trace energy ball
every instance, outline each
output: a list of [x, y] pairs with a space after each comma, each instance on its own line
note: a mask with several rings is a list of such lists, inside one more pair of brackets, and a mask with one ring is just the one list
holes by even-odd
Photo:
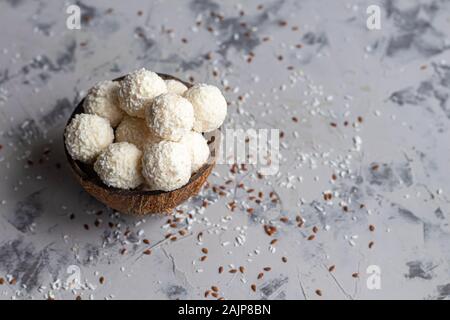
[[189, 151], [185, 145], [178, 142], [166, 141], [162, 141], [158, 143], [146, 145], [142, 159], [142, 173], [150, 188], [154, 190], [171, 191], [181, 187], [189, 181], [191, 174], [191, 163]]
[[108, 120], [112, 127], [116, 127], [120, 122], [125, 114], [119, 107], [118, 95], [119, 85], [117, 82], [109, 81], [100, 81], [93, 87], [89, 90], [83, 104], [84, 111], [89, 114], [94, 114], [102, 117]]
[[147, 107], [145, 111], [145, 117], [148, 128], [153, 135], [162, 139], [173, 141], [178, 141], [187, 133], [192, 130], [194, 119], [194, 112], [192, 104], [186, 99], [174, 93], [167, 93], [159, 96], [154, 99], [152, 105]]
[[172, 93], [178, 94], [179, 95], [183, 95], [188, 88], [181, 82], [176, 80], [170, 79], [169, 80], [165, 80], [165, 81], [167, 88], [167, 92]]
[[137, 187], [142, 184], [144, 180], [141, 174], [141, 163], [142, 151], [132, 144], [127, 142], [120, 142], [109, 145], [98, 157], [94, 165], [94, 170], [105, 184], [111, 187], [123, 189], [132, 189]]
[[180, 143], [184, 144], [188, 149], [190, 154], [191, 160], [191, 172], [195, 172], [203, 166], [208, 160], [210, 152], [206, 139], [199, 132], [191, 131], [181, 138]]
[[144, 118], [144, 110], [145, 106], [150, 104], [155, 97], [159, 95], [167, 92], [167, 86], [163, 79], [153, 72], [143, 68], [126, 75], [125, 78], [120, 82], [119, 95], [118, 93], [120, 106], [128, 115], [136, 117]]
[[145, 144], [158, 142], [161, 140], [153, 135], [149, 130], [146, 124], [144, 119], [127, 116], [126, 115], [119, 125], [116, 130], [116, 142], [128, 142], [133, 144], [139, 148], [139, 149], [143, 150]]
[[185, 92], [184, 97], [190, 101], [194, 108], [194, 117], [195, 117], [193, 129], [198, 132], [210, 132], [220, 127], [226, 117], [227, 111], [227, 103], [220, 90], [215, 86], [204, 84], [196, 84]]
[[70, 122], [65, 131], [65, 141], [67, 150], [73, 159], [88, 163], [92, 163], [102, 151], [108, 147], [114, 141], [114, 132], [108, 120], [97, 115], [85, 114], [77, 114]]

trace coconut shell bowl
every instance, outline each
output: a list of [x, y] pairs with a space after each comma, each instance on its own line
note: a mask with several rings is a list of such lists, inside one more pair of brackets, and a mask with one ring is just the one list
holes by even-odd
[[[163, 214], [170, 214], [173, 209], [198, 193], [212, 171], [216, 161], [219, 151], [220, 141], [220, 130], [218, 129], [212, 132], [204, 134], [210, 149], [210, 157], [207, 163], [200, 168], [197, 172], [193, 173], [188, 183], [180, 188], [169, 192], [163, 191], [150, 191], [142, 189], [124, 190], [107, 186], [102, 182], [93, 169], [92, 165], [85, 164], [79, 161], [72, 159], [68, 152], [64, 142], [64, 146], [67, 160], [76, 179], [87, 192], [99, 201], [111, 208], [120, 212], [139, 216], [162, 213]], [[82, 99], [77, 106], [68, 120], [67, 125], [76, 114], [83, 113], [83, 105], [84, 99]], [[158, 74], [164, 79], [172, 79], [180, 81], [189, 88], [193, 85], [167, 74]], [[122, 77], [113, 80], [118, 81], [124, 78]]]

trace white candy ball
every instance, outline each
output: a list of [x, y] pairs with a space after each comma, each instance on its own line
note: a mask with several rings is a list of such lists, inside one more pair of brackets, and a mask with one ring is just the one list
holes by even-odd
[[165, 80], [165, 81], [167, 88], [167, 92], [170, 93], [174, 93], [179, 95], [183, 95], [188, 88], [181, 82], [177, 80], [169, 79], [167, 80]]
[[112, 127], [116, 127], [120, 122], [124, 116], [124, 112], [119, 108], [118, 93], [119, 87], [119, 83], [107, 80], [108, 81], [101, 81], [99, 82], [89, 90], [83, 104], [84, 111], [89, 114], [95, 114], [109, 120]]
[[151, 106], [146, 107], [145, 117], [148, 128], [152, 134], [162, 139], [174, 141], [179, 141], [183, 135], [192, 130], [194, 119], [194, 112], [191, 103], [186, 99], [178, 95], [171, 93], [167, 93], [156, 97]]
[[209, 147], [208, 146], [207, 141], [199, 132], [192, 131], [183, 136], [179, 142], [187, 146], [190, 153], [191, 161], [191, 172], [195, 172], [203, 166], [208, 160], [210, 153]]
[[167, 92], [167, 87], [163, 79], [153, 72], [142, 68], [127, 75], [120, 83], [119, 94], [120, 108], [131, 116], [144, 118], [144, 110], [145, 106], [151, 104], [154, 98], [159, 95]]
[[105, 184], [111, 187], [123, 189], [133, 189], [142, 184], [144, 180], [141, 173], [141, 162], [142, 152], [133, 144], [126, 142], [120, 142], [109, 145], [98, 157], [94, 165], [94, 170]]
[[65, 141], [67, 149], [72, 158], [87, 163], [92, 163], [102, 151], [112, 143], [114, 139], [114, 132], [108, 120], [97, 115], [85, 114], [77, 114], [70, 122], [65, 131]]
[[142, 160], [142, 174], [152, 190], [172, 191], [183, 186], [189, 181], [191, 174], [191, 162], [188, 148], [183, 144], [177, 142], [167, 141], [162, 141], [155, 144], [147, 144], [144, 150], [144, 154]]
[[133, 144], [142, 150], [146, 143], [153, 143], [161, 141], [149, 131], [144, 119], [127, 116], [126, 115], [115, 131], [116, 136], [116, 142], [128, 142]]
[[220, 127], [226, 117], [227, 111], [227, 102], [219, 89], [215, 86], [204, 84], [196, 84], [185, 92], [184, 97], [190, 101], [194, 108], [194, 115], [195, 119], [193, 129], [198, 132], [210, 132]]

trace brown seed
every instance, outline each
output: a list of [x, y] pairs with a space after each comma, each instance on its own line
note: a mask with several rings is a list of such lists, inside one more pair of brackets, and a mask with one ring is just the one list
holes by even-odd
[[270, 243], [271, 245], [275, 245], [278, 241], [278, 239], [273, 239]]
[[0, 285], [4, 285], [5, 281], [4, 278], [0, 278]]
[[256, 292], [256, 285], [254, 284], [251, 285], [251, 290], [254, 292]]
[[315, 240], [315, 235], [313, 235], [315, 234], [311, 235], [306, 239], [309, 241], [313, 240], [314, 238]]
[[219, 288], [216, 286], [212, 286], [211, 289], [215, 292], [219, 292]]
[[315, 292], [318, 296], [322, 296], [322, 291], [319, 289], [318, 288]]
[[208, 249], [206, 248], [202, 248], [201, 250], [204, 254], [208, 254]]
[[373, 225], [369, 225], [369, 229], [372, 233], [375, 229], [375, 226]]
[[218, 298], [219, 297], [218, 293], [214, 292], [211, 293], [211, 294], [214, 298]]
[[149, 245], [150, 243], [151, 242], [147, 239], [143, 239], [143, 243]]
[[379, 169], [379, 165], [377, 164], [374, 165], [370, 168], [374, 171], [378, 170]]
[[370, 241], [368, 246], [370, 250], [373, 246], [374, 244], [374, 242], [373, 241]]
[[329, 272], [333, 272], [335, 269], [335, 265], [333, 265], [329, 267], [328, 270]]
[[99, 279], [100, 284], [104, 284], [105, 280], [105, 279], [102, 275]]
[[204, 296], [206, 299], [209, 295], [211, 291], [210, 290], [206, 290], [204, 294]]
[[201, 260], [202, 262], [206, 260], [207, 258], [207, 256], [203, 256], [200, 258], [200, 262]]
[[352, 276], [354, 278], [358, 278], [359, 276], [359, 274], [357, 273], [353, 273]]
[[223, 271], [224, 269], [221, 265], [218, 269], [219, 274], [221, 274]]
[[283, 27], [287, 25], [287, 22], [283, 20], [281, 20], [278, 22], [279, 26]]
[[290, 220], [286, 217], [281, 217], [280, 220], [282, 222], [286, 223]]
[[248, 212], [246, 213], [253, 214], [254, 210], [253, 208], [249, 208], [246, 210]]
[[262, 272], [258, 274], [257, 278], [258, 280], [263, 278], [264, 274], [264, 272], [263, 274]]
[[275, 226], [265, 225], [264, 224], [264, 229], [267, 235], [272, 236], [275, 232], [276, 234], [277, 228]]
[[9, 282], [10, 285], [15, 285], [17, 281], [16, 278], [12, 278]]
[[233, 274], [237, 272], [237, 269], [232, 269], [228, 271], [230, 272], [228, 273], [232, 273]]
[[336, 126], [337, 128], [337, 124], [333, 122], [332, 123], [331, 121], [330, 126], [335, 128]]
[[122, 255], [126, 254], [127, 251], [126, 248], [122, 248], [120, 251], [121, 256]]
[[282, 262], [287, 263], [287, 258], [283, 256], [282, 258]]
[[89, 230], [89, 225], [88, 224], [84, 224], [84, 228], [85, 230]]
[[245, 268], [242, 266], [241, 267], [240, 265], [239, 270], [242, 274], [245, 272]]
[[271, 271], [271, 267], [264, 267], [263, 270], [267, 272]]
[[145, 249], [147, 250], [143, 251], [143, 254], [148, 255], [152, 254], [151, 253], [151, 250], [149, 249]]
[[170, 238], [171, 241], [175, 241], [178, 239], [176, 238], [178, 237], [174, 236]]
[[313, 232], [316, 233], [318, 232], [318, 229], [315, 225], [312, 229]]

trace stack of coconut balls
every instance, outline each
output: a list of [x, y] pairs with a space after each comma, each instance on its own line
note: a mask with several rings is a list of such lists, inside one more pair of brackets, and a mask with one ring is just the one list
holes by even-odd
[[205, 164], [209, 157], [209, 147], [202, 133], [212, 131], [220, 127], [226, 117], [227, 105], [225, 98], [217, 87], [205, 84], [197, 84], [188, 89], [183, 83], [175, 80], [164, 80], [154, 72], [144, 69], [140, 69], [129, 74], [120, 81], [101, 81], [89, 90], [83, 105], [85, 113], [77, 114], [68, 125], [65, 132], [65, 141], [68, 152], [72, 158], [88, 164], [92, 164], [95, 171], [103, 182], [108, 186], [123, 189], [133, 189], [141, 186], [150, 190], [170, 191], [181, 187], [188, 182], [192, 174]]

